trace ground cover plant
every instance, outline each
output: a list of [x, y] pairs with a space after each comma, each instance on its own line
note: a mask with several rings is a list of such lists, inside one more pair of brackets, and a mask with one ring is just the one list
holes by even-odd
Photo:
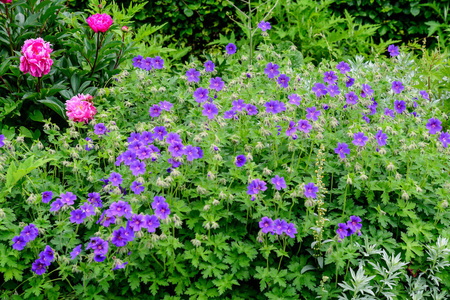
[[[273, 28], [267, 21], [259, 20], [255, 27], [262, 40], [253, 54], [246, 45], [227, 44], [219, 55], [208, 55], [186, 63], [182, 69], [174, 69], [159, 55], [149, 57], [138, 55], [128, 62], [131, 67], [115, 75], [112, 85], [101, 88], [94, 94], [76, 94], [65, 102], [64, 111], [70, 125], [64, 129], [47, 119], [43, 127], [46, 140], [29, 142], [14, 131], [4, 130], [0, 136], [0, 268], [2, 297], [17, 299], [110, 299], [151, 297], [157, 299], [446, 299], [449, 288], [449, 220], [448, 203], [450, 199], [449, 149], [450, 135], [434, 88], [424, 85], [425, 75], [417, 75], [413, 55], [391, 45], [387, 50], [388, 57], [367, 61], [360, 55], [349, 60], [325, 61], [316, 66], [302, 63], [301, 54], [292, 44], [273, 45], [266, 32]], [[439, 92], [439, 99], [447, 95], [445, 90]]]

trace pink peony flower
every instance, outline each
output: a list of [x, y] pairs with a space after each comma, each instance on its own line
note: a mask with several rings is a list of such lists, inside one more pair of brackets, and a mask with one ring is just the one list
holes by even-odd
[[94, 32], [105, 32], [109, 29], [113, 22], [112, 18], [109, 15], [105, 14], [95, 14], [86, 19], [88, 24]]
[[77, 122], [83, 122], [88, 123], [88, 121], [93, 119], [93, 116], [98, 112], [92, 103], [93, 96], [89, 95], [80, 94], [73, 97], [65, 103], [67, 112], [66, 113], [70, 120]]
[[51, 46], [49, 42], [45, 42], [41, 37], [36, 39], [27, 39], [22, 47], [21, 52], [24, 55], [20, 57], [20, 70], [26, 74], [29, 72], [32, 76], [37, 77], [41, 77], [44, 75], [48, 74], [53, 63], [53, 61], [50, 57], [50, 54], [53, 50], [49, 47]]
[[0, 0], [0, 2], [6, 4], [6, 3], [10, 3], [13, 1], [11, 0]]

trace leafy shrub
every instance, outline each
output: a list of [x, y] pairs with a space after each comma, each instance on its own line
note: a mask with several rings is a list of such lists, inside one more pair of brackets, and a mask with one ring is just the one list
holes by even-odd
[[[145, 297], [150, 293], [157, 299], [199, 298], [268, 299], [329, 298], [346, 295], [352, 280], [364, 282], [363, 288], [403, 298], [413, 294], [401, 284], [381, 286], [376, 282], [385, 276], [384, 267], [414, 288], [446, 294], [449, 288], [448, 263], [449, 192], [450, 188], [448, 133], [444, 133], [439, 121], [447, 118], [423, 90], [415, 88], [421, 79], [414, 76], [412, 55], [403, 51], [388, 60], [365, 61], [360, 55], [346, 62], [322, 62], [316, 67], [311, 64], [292, 64], [292, 59], [301, 55], [293, 46], [278, 52], [266, 35], [249, 72], [245, 47], [233, 54], [233, 46], [226, 47], [229, 54], [210, 56], [211, 62], [192, 61], [178, 74], [156, 57], [151, 70], [145, 70], [140, 58], [133, 59], [134, 69], [121, 71], [112, 87], [101, 88], [94, 102], [98, 112], [90, 123], [73, 123], [64, 131], [47, 120], [44, 126], [49, 141], [45, 144], [37, 141], [29, 147], [22, 137], [8, 131], [0, 141], [0, 207], [0, 269], [5, 281], [1, 287], [3, 297], [44, 298], [92, 298]], [[374, 244], [380, 245], [381, 260], [376, 254]], [[409, 270], [413, 270], [413, 276], [403, 276]]]

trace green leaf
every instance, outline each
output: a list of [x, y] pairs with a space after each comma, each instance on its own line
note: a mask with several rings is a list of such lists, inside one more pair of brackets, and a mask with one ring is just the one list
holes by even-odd
[[186, 8], [183, 10], [184, 14], [188, 17], [191, 17], [193, 14], [193, 10], [189, 9], [190, 8]]
[[30, 119], [32, 119], [34, 121], [38, 122], [42, 122], [44, 121], [44, 117], [41, 111], [37, 110], [35, 110], [30, 114], [29, 115]]
[[57, 113], [62, 117], [65, 118], [65, 107], [63, 103], [61, 101], [54, 97], [48, 97], [48, 98], [41, 100], [37, 100], [38, 103], [41, 103], [45, 105], [50, 108]]

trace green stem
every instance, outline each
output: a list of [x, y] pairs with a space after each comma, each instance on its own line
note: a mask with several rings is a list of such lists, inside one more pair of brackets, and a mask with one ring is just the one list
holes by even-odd
[[344, 215], [345, 215], [346, 199], [348, 184], [347, 184], [345, 189], [344, 200], [343, 211], [341, 219], [341, 224], [343, 221]]

